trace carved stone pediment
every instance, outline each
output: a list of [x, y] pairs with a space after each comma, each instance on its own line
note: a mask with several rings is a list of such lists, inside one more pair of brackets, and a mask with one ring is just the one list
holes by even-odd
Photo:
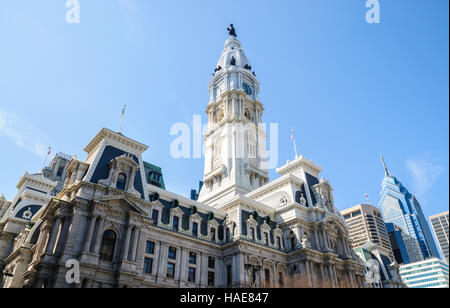
[[258, 223], [257, 222], [254, 218], [253, 215], [250, 215], [250, 218], [246, 221], [247, 225], [247, 226], [251, 226], [256, 227]]
[[94, 200], [110, 206], [115, 210], [120, 211], [124, 213], [128, 213], [129, 211], [137, 213], [142, 215], [146, 215], [147, 214], [143, 208], [137, 204], [131, 201], [124, 197], [119, 196], [117, 197], [107, 197]]
[[214, 219], [209, 221], [208, 222], [208, 226], [211, 227], [215, 228], [219, 226], [219, 223]]
[[174, 215], [182, 216], [185, 213], [178, 207], [170, 209], [170, 212]]
[[264, 223], [261, 227], [261, 229], [263, 232], [267, 232], [270, 233], [271, 229], [269, 225], [265, 222]]
[[198, 222], [202, 220], [202, 219], [198, 213], [195, 214], [191, 215], [190, 216], [190, 220]]

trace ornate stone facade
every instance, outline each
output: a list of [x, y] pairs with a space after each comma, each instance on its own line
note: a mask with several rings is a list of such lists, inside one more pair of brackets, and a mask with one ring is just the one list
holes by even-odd
[[[88, 158], [83, 162], [74, 158], [67, 167], [63, 188], [31, 221], [33, 225], [23, 229], [16, 239], [16, 244], [5, 256], [3, 263], [7, 276], [4, 282], [5, 287], [231, 287], [283, 286], [286, 278], [306, 272], [311, 287], [317, 286], [325, 279], [335, 288], [345, 280], [350, 287], [363, 287], [363, 266], [352, 252], [344, 219], [335, 207], [331, 184], [318, 177], [321, 170], [315, 163], [301, 156], [277, 170], [281, 177], [270, 182], [263, 163], [266, 136], [256, 128], [262, 120], [263, 105], [258, 100], [259, 84], [236, 36], [232, 35], [228, 41], [210, 85], [211, 101], [207, 109], [210, 129], [206, 139], [205, 182], [198, 202], [175, 194], [148, 183], [142, 156], [147, 146], [107, 129], [102, 129], [85, 149]], [[66, 262], [75, 259], [80, 265], [80, 283], [69, 284], [66, 279]], [[242, 145], [234, 138], [233, 131], [243, 121], [250, 129]], [[236, 147], [244, 150], [243, 156], [233, 154]]]

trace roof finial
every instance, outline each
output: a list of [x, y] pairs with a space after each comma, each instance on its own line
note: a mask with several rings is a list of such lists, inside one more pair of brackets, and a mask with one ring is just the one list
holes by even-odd
[[385, 176], [390, 176], [390, 174], [387, 168], [384, 158], [382, 154], [380, 154], [384, 169], [385, 169]]
[[235, 29], [233, 25], [234, 24], [230, 24], [230, 25], [227, 29], [229, 33], [229, 35], [236, 38], [237, 36]]

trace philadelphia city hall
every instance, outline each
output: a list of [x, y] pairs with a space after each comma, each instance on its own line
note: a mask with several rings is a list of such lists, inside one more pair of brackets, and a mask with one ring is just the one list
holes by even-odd
[[[13, 201], [0, 197], [0, 286], [7, 288], [138, 288], [155, 287], [196, 288], [287, 287], [289, 279], [303, 275], [308, 287], [319, 287], [322, 281], [328, 281], [331, 287], [365, 287], [364, 266], [353, 252], [344, 218], [334, 205], [333, 190], [329, 182], [319, 176], [321, 168], [309, 159], [299, 156], [276, 170], [280, 177], [270, 182], [264, 159], [266, 153], [266, 133], [260, 130], [264, 108], [258, 97], [260, 86], [231, 24], [228, 30], [230, 34], [209, 85], [210, 101], [207, 106], [208, 128], [205, 138], [205, 163], [203, 185], [196, 201], [166, 190], [160, 168], [144, 161], [142, 155], [149, 147], [120, 133], [104, 128], [83, 148], [87, 155], [85, 161], [60, 153], [38, 174], [23, 174], [17, 185], [18, 192]], [[79, 265], [79, 279], [67, 281], [68, 263]], [[246, 129], [241, 139], [238, 132], [244, 125]]]

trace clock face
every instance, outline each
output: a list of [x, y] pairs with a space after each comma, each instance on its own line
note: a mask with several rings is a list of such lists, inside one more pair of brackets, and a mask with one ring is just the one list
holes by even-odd
[[243, 83], [243, 88], [244, 92], [248, 95], [252, 95], [253, 91], [251, 85], [250, 87], [247, 83]]

